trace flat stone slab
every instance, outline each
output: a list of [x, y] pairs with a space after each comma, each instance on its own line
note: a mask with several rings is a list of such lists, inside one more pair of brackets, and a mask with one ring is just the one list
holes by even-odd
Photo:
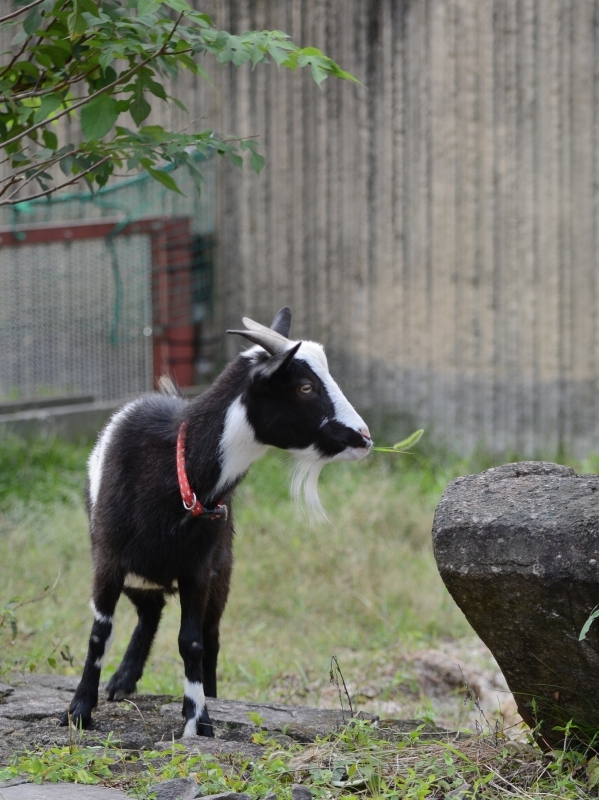
[[27, 783], [5, 788], [0, 788], [0, 800], [125, 800], [129, 796], [120, 791], [92, 785], [85, 785], [61, 783], [55, 784], [33, 784]]
[[149, 794], [154, 794], [157, 800], [195, 800], [202, 796], [201, 789], [193, 777], [186, 778], [177, 778], [153, 785], [149, 787]]
[[[14, 752], [35, 747], [65, 746], [74, 740], [82, 745], [103, 742], [111, 732], [114, 745], [129, 750], [168, 749], [174, 740], [189, 752], [218, 754], [241, 753], [250, 757], [259, 757], [264, 748], [252, 742], [252, 735], [262, 729], [280, 739], [282, 746], [294, 742], [310, 742], [339, 728], [347, 718], [341, 711], [269, 704], [264, 705], [229, 700], [209, 699], [207, 704], [214, 726], [216, 739], [200, 737], [181, 740], [184, 726], [180, 703], [171, 696], [149, 695], [136, 695], [122, 702], [107, 702], [101, 687], [99, 704], [93, 715], [91, 728], [85, 731], [71, 731], [58, 725], [60, 717], [69, 704], [78, 682], [76, 677], [32, 675], [15, 676], [4, 688], [0, 701], [0, 765], [7, 763]], [[251, 713], [259, 715], [260, 727], [250, 718]]]
[[[219, 755], [240, 754], [249, 758], [260, 758], [264, 751], [264, 747], [253, 743], [234, 741], [230, 741], [214, 738], [200, 737], [196, 737], [181, 739], [175, 739], [174, 744], [183, 747], [188, 754], [193, 755], [209, 754], [210, 755]], [[169, 750], [172, 746], [173, 742], [158, 742], [155, 746], [156, 750]]]
[[[222, 730], [219, 738], [238, 738], [229, 734], [243, 731], [245, 740], [260, 728], [251, 721], [250, 714], [257, 714], [261, 719], [260, 727], [269, 731], [284, 731], [286, 735], [299, 742], [312, 742], [316, 738], [337, 729], [344, 721], [343, 713], [339, 710], [304, 707], [296, 707], [274, 704], [258, 704], [240, 701], [234, 701], [208, 698], [207, 703], [208, 710], [213, 723]], [[162, 713], [168, 717], [180, 717], [181, 711], [180, 703], [171, 703], [162, 707]], [[346, 713], [345, 722], [349, 718]]]

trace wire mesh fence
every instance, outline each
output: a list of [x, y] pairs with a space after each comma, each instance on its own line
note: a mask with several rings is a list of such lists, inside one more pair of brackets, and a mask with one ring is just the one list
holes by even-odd
[[186, 175], [176, 177], [185, 196], [177, 195], [146, 177], [128, 179], [93, 196], [88, 193], [73, 193], [48, 201], [24, 203], [0, 213], [0, 399], [54, 395], [90, 394], [99, 399], [115, 399], [152, 388], [154, 376], [168, 371], [183, 386], [192, 384], [213, 368], [212, 342], [214, 218], [214, 164], [206, 160], [202, 165], [205, 183], [200, 197]]

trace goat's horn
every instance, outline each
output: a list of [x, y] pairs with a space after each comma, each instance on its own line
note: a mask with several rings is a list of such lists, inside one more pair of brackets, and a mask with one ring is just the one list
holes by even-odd
[[291, 315], [291, 310], [288, 306], [284, 306], [276, 314], [270, 327], [271, 329], [284, 336], [289, 338], [292, 314]]
[[276, 355], [285, 352], [289, 349], [290, 341], [277, 332], [253, 322], [253, 321], [244, 318], [244, 322], [249, 329], [251, 323], [259, 329], [245, 330], [228, 330], [227, 333], [240, 335], [261, 346], [272, 355]]

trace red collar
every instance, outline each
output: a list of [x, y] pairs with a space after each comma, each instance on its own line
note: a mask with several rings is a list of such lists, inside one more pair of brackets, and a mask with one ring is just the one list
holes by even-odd
[[209, 509], [203, 506], [194, 493], [190, 486], [185, 467], [185, 438], [187, 426], [187, 422], [183, 422], [180, 427], [178, 433], [176, 450], [177, 472], [180, 493], [185, 510], [190, 512], [193, 517], [198, 516], [205, 513], [210, 515], [211, 520], [221, 516], [227, 519], [228, 514], [226, 505], [222, 504], [222, 498], [215, 509]]

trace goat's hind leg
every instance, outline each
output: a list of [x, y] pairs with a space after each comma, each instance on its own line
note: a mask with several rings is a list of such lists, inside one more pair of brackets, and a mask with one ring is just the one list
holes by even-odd
[[136, 589], [125, 587], [124, 592], [135, 606], [138, 614], [138, 622], [135, 628], [125, 654], [119, 667], [110, 680], [106, 690], [109, 701], [118, 701], [135, 692], [137, 681], [141, 678], [161, 617], [165, 602], [163, 592], [157, 589]]
[[122, 579], [104, 576], [100, 579], [95, 575], [92, 605], [94, 613], [94, 620], [88, 645], [88, 651], [82, 677], [68, 710], [61, 716], [60, 724], [64, 726], [69, 724], [69, 718], [74, 726], [89, 727], [91, 720], [91, 712], [97, 706], [100, 675], [105, 657], [111, 645], [114, 633], [114, 613], [122, 588]]

